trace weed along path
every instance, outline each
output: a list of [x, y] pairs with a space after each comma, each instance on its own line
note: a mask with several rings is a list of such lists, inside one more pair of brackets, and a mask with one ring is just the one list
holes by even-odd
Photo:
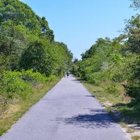
[[60, 82], [51, 90], [36, 104], [14, 125], [12, 127], [7, 133], [0, 137], [0, 140], [128, 140], [125, 133], [124, 133], [119, 125], [115, 122], [98, 102], [83, 86], [80, 82], [75, 79], [75, 78], [71, 76], [67, 78], [62, 78]]

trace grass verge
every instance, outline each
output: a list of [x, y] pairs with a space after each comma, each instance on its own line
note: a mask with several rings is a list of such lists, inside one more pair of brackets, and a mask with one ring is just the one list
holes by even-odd
[[131, 138], [133, 139], [131, 140], [140, 140], [140, 136], [135, 136]]
[[[106, 87], [110, 84], [108, 83], [102, 83], [102, 84], [98, 86], [93, 84], [91, 84], [83, 80], [77, 78], [86, 88], [93, 96], [94, 97], [104, 106], [109, 113], [124, 129], [125, 126], [126, 132], [127, 133], [129, 133], [133, 140], [139, 140], [140, 138], [140, 137], [134, 134], [136, 132], [140, 134], [140, 111], [139, 111], [130, 105], [131, 101], [131, 99], [127, 96], [125, 95], [125, 91], [122, 86], [118, 84], [118, 92], [114, 94], [113, 92], [111, 93], [107, 92], [106, 89]], [[135, 123], [135, 127], [131, 127], [134, 125]], [[130, 134], [133, 133], [132, 135]]]
[[4, 114], [0, 119], [0, 136], [4, 133], [8, 131], [14, 123], [15, 124], [23, 115], [24, 114], [31, 108], [29, 107], [31, 107], [43, 97], [53, 86], [54, 88], [54, 85], [61, 79], [55, 79], [55, 81], [50, 82], [36, 86], [34, 89], [34, 92], [31, 97], [25, 100], [21, 100], [18, 102], [14, 104], [8, 104], [8, 108]]

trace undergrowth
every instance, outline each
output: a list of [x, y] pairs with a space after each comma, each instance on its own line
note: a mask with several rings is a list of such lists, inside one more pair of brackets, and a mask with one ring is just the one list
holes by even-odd
[[1, 78], [0, 85], [0, 135], [1, 135], [9, 129], [28, 109], [29, 111], [29, 108], [41, 99], [46, 93], [48, 91], [61, 79], [54, 76], [47, 77], [37, 72], [32, 72], [32, 70], [25, 71], [23, 70], [22, 72], [12, 71], [4, 71]]

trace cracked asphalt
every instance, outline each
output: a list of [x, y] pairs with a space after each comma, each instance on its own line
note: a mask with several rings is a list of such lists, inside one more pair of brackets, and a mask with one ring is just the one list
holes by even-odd
[[42, 99], [26, 112], [20, 120], [14, 125], [12, 127], [7, 133], [0, 137], [0, 140], [129, 140], [124, 133], [121, 128], [110, 116], [94, 97], [87, 91], [83, 85], [72, 76], [67, 77], [69, 78], [62, 78], [59, 83], [48, 92]]

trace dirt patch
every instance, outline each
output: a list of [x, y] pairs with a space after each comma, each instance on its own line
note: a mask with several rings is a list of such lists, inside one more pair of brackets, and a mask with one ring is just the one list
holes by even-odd
[[19, 109], [20, 111], [20, 106], [18, 105], [10, 105], [6, 111], [1, 115], [1, 118], [6, 118], [12, 116], [10, 115], [18, 111]]
[[126, 134], [129, 139], [133, 139], [131, 138], [135, 136], [140, 136], [140, 124], [129, 124], [125, 124], [125, 118], [117, 109], [115, 106], [112, 106], [114, 105], [107, 101], [101, 104], [106, 108], [110, 108], [110, 111], [109, 112], [112, 117], [118, 122], [124, 123], [125, 125], [123, 125], [123, 127], [120, 125], [122, 129]]

